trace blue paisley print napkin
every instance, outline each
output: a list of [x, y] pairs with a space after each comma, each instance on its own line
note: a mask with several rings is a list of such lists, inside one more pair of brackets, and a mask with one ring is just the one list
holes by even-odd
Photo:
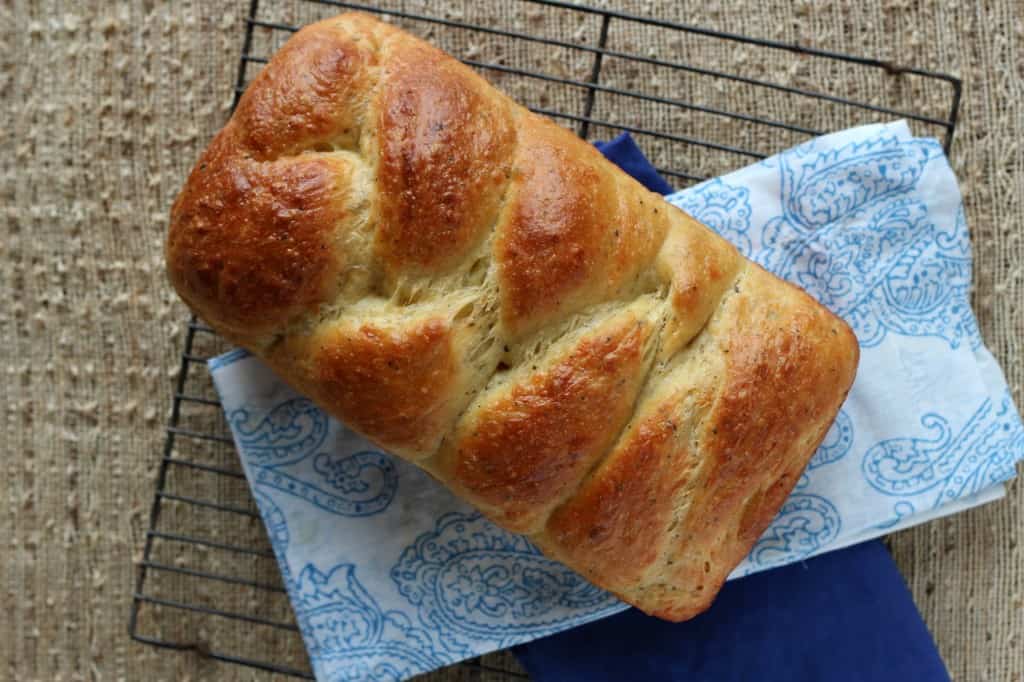
[[[913, 138], [903, 123], [863, 127], [819, 138], [758, 164], [668, 197], [719, 232], [768, 269], [802, 286], [850, 322], [862, 344], [862, 360], [857, 382], [837, 421], [783, 509], [733, 577], [800, 560], [995, 499], [1024, 453], [1024, 431], [1000, 370], [980, 340], [968, 299], [971, 263], [968, 236], [955, 179], [937, 142]], [[627, 607], [549, 559], [524, 539], [495, 527], [415, 467], [380, 451], [295, 393], [253, 357], [238, 349], [209, 362], [249, 481], [267, 527], [318, 680], [398, 680], [486, 652], [524, 642], [617, 613]]]

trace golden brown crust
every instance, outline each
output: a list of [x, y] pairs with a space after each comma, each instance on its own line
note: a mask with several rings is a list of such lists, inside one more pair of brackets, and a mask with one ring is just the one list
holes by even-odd
[[392, 450], [416, 458], [418, 453], [434, 451], [449, 424], [449, 398], [462, 370], [456, 355], [453, 326], [444, 316], [428, 314], [410, 323], [397, 324], [393, 321], [374, 322], [348, 318], [322, 324], [312, 334], [293, 336], [267, 354], [270, 364], [302, 385], [303, 390], [335, 414], [342, 414], [351, 428], [374, 436], [378, 442]]
[[350, 104], [369, 96], [372, 73], [377, 64], [377, 41], [372, 33], [359, 33], [364, 39], [356, 40], [327, 21], [304, 29], [277, 52], [271, 63], [258, 74], [240, 102], [233, 117], [241, 134], [237, 142], [243, 152], [262, 160], [300, 152], [307, 149], [331, 150], [336, 148], [351, 149], [357, 146], [361, 130], [361, 110]]
[[714, 237], [709, 230], [681, 211], [672, 211], [670, 216], [677, 229], [670, 229], [657, 258], [657, 265], [663, 277], [671, 283], [669, 295], [672, 308], [672, 316], [668, 324], [661, 352], [663, 357], [672, 357], [702, 329], [734, 279], [743, 262], [742, 258], [733, 246], [724, 240]]
[[614, 185], [596, 152], [580, 156], [576, 147], [578, 139], [551, 122], [533, 117], [523, 117], [514, 170], [515, 184], [509, 198], [507, 217], [496, 241], [495, 255], [498, 265], [503, 321], [510, 335], [517, 336], [537, 328], [565, 311], [577, 309], [579, 304], [571, 299], [592, 282], [603, 264], [609, 218], [616, 215]]
[[230, 157], [236, 139], [229, 128], [216, 139], [194, 170], [172, 211], [172, 228], [167, 247], [168, 269], [172, 280], [182, 297], [211, 322], [243, 337], [259, 336], [290, 322], [297, 315], [333, 299], [338, 277], [345, 265], [344, 256], [335, 248], [336, 228], [346, 218], [350, 169], [342, 160], [322, 158], [299, 158], [270, 162], [256, 162]]
[[[694, 454], [677, 441], [676, 414], [667, 406], [647, 416], [633, 427], [626, 442], [616, 448], [606, 462], [575, 496], [551, 516], [544, 535], [538, 538], [540, 544], [581, 572], [589, 579], [624, 596], [628, 592], [623, 586], [641, 583], [650, 565], [657, 559], [663, 535], [670, 522], [675, 492], [697, 464]], [[618, 560], [628, 556], [630, 561]]]
[[664, 239], [669, 212], [663, 200], [608, 164], [595, 148], [550, 121], [527, 114], [520, 117], [518, 145], [506, 212], [496, 238], [494, 257], [497, 262], [502, 315], [505, 332], [515, 339], [597, 302], [644, 290], [637, 280]]
[[449, 57], [418, 43], [402, 42], [391, 47], [377, 105], [379, 158], [378, 168], [379, 222], [376, 245], [380, 259], [393, 274], [407, 270], [436, 272], [460, 261], [492, 229], [510, 172], [515, 136], [508, 105], [481, 79], [468, 77]]
[[534, 532], [553, 507], [574, 489], [598, 456], [602, 455], [629, 416], [644, 373], [645, 349], [649, 347], [656, 324], [639, 310], [626, 309], [569, 344], [567, 349], [546, 366], [523, 374], [487, 394], [467, 413], [454, 437], [454, 451], [440, 473], [448, 477], [454, 489], [506, 527], [522, 533]]
[[643, 610], [677, 621], [703, 610], [781, 505], [831, 423], [854, 378], [858, 346], [848, 327], [806, 295], [741, 258], [731, 245], [612, 166], [589, 144], [513, 103], [461, 64], [419, 40], [364, 15], [346, 14], [302, 29], [268, 64], [244, 95], [234, 116], [202, 156], [172, 210], [166, 257], [171, 281], [187, 304], [231, 340], [250, 348], [294, 386], [374, 442], [423, 466], [509, 529], [528, 533], [547, 552]]
[[654, 292], [662, 286], [651, 263], [665, 243], [671, 221], [672, 214], [684, 215], [665, 203], [661, 196], [648, 191], [630, 176], [620, 173], [614, 175], [616, 181], [617, 213], [606, 217], [610, 230], [606, 227], [603, 237], [606, 241], [607, 267], [603, 278], [606, 283], [606, 295], [613, 299], [634, 295], [635, 291]]

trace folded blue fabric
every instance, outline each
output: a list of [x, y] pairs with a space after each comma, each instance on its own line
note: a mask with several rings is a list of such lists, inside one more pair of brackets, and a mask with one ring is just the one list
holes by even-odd
[[666, 182], [644, 155], [631, 136], [625, 132], [608, 142], [600, 141], [596, 143], [597, 148], [610, 160], [650, 190], [665, 195], [673, 192], [674, 188]]
[[[726, 682], [732, 680], [827, 680], [831, 682], [888, 680], [949, 681], [949, 676], [896, 565], [882, 543], [876, 540], [727, 583], [709, 611], [690, 621], [674, 625], [632, 610], [513, 648], [514, 654], [536, 681], [671, 680]], [[596, 143], [602, 153], [653, 191], [666, 194], [673, 190], [648, 162], [628, 133], [608, 142]]]

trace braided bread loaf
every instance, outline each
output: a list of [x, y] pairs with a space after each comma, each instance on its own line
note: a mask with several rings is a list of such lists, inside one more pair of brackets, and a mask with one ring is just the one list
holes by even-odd
[[199, 160], [173, 209], [166, 257], [172, 283], [188, 305], [230, 340], [251, 350], [300, 391], [377, 444], [421, 466], [505, 528], [530, 536], [545, 552], [648, 613], [679, 621], [702, 611], [775, 514], [828, 429], [853, 380], [859, 351], [850, 328], [806, 295], [742, 258], [731, 245], [621, 172], [582, 139], [513, 103], [460, 62], [394, 27], [361, 14], [347, 14], [304, 28], [281, 49], [249, 87], [233, 116]]

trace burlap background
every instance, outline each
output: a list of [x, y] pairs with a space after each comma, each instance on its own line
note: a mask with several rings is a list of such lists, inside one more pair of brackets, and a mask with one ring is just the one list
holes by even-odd
[[[0, 4], [0, 216], [0, 272], [4, 304], [0, 304], [4, 463], [0, 467], [0, 679], [267, 679], [268, 675], [136, 644], [127, 638], [126, 623], [160, 452], [186, 314], [162, 276], [161, 245], [169, 204], [201, 147], [226, 117], [247, 2], [82, 2], [6, 0]], [[966, 91], [952, 162], [961, 180], [975, 245], [975, 304], [984, 337], [1003, 364], [1018, 403], [1024, 402], [1024, 75], [1024, 8], [1018, 0], [959, 3], [907, 0], [822, 3], [744, 0], [689, 3], [620, 1], [617, 8], [764, 37], [874, 56], [961, 75]], [[896, 535], [890, 545], [955, 679], [1024, 680], [1024, 493], [1015, 483], [1006, 501]], [[942, 116], [947, 91], [790, 59], [782, 66], [749, 49], [730, 50], [629, 24], [614, 24], [609, 38], [615, 48], [674, 55], [798, 84], [849, 82], [850, 93], [888, 104], [909, 98]], [[798, 110], [800, 120], [828, 129], [871, 119], [760, 95], [721, 85], [615, 63], [607, 64], [608, 82], [783, 116]], [[671, 116], [654, 105], [599, 95], [594, 115], [768, 150], [799, 138], [699, 116]], [[237, 622], [204, 620], [154, 625], [173, 636], [253, 649], [302, 666], [302, 653], [294, 636], [265, 635]], [[585, 80], [591, 58], [555, 50], [528, 52], [501, 40], [479, 42], [439, 32], [432, 37], [467, 57], [497, 58]], [[455, 14], [578, 41], [595, 41], [597, 24], [498, 3], [460, 5]], [[647, 150], [661, 162], [714, 174], [745, 161], [648, 143]], [[516, 96], [535, 104], [580, 113], [579, 92], [494, 78]], [[245, 487], [237, 482], [197, 483], [199, 473], [178, 469], [174, 485], [197, 485], [205, 495], [245, 504]], [[229, 518], [221, 535], [261, 542], [259, 524]], [[239, 598], [282, 619], [289, 618], [287, 607], [258, 592]], [[252, 567], [235, 559], [243, 573], [274, 581], [273, 566]], [[230, 461], [230, 449], [214, 445], [208, 455]], [[190, 560], [182, 548], [164, 558], [171, 564]], [[188, 515], [171, 509], [167, 518], [185, 523]], [[213, 566], [231, 560], [202, 555]], [[408, 8], [437, 8], [409, 1]], [[463, 672], [442, 679], [470, 679]]]

